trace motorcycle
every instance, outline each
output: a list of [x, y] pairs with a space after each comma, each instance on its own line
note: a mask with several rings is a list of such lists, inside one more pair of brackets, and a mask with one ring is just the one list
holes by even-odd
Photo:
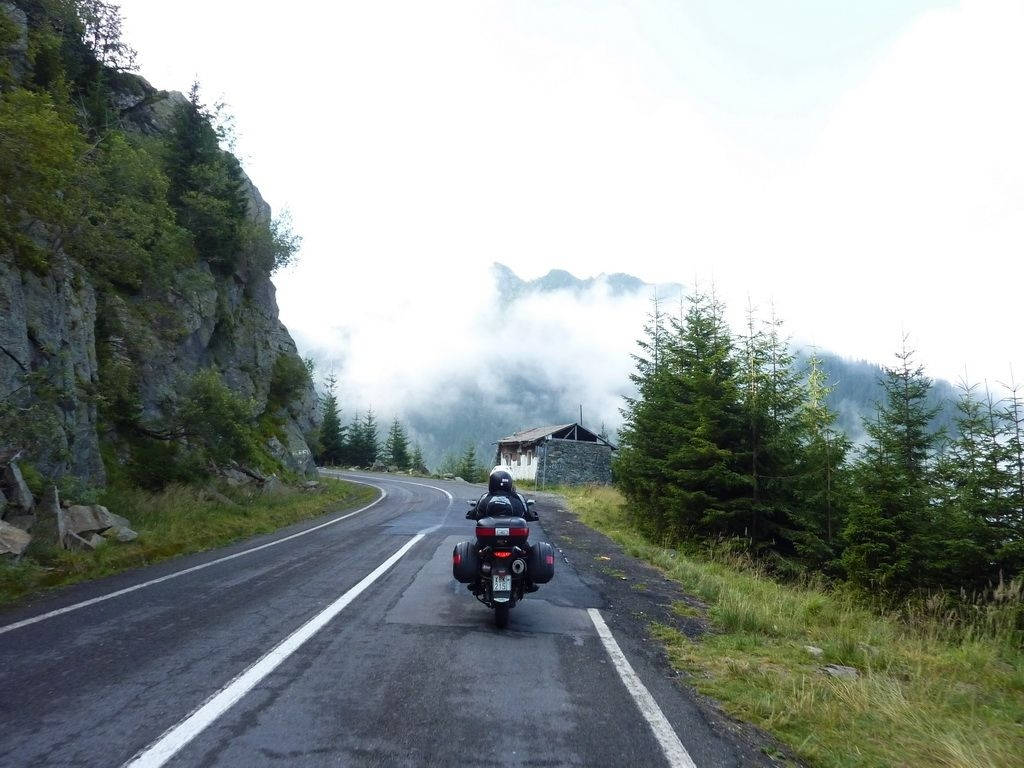
[[[539, 584], [546, 584], [553, 578], [555, 563], [554, 548], [547, 542], [528, 543], [529, 529], [527, 519], [516, 514], [513, 505], [507, 498], [497, 497], [490, 500], [482, 517], [476, 518], [477, 502], [471, 500], [467, 518], [476, 519], [475, 541], [460, 542], [453, 550], [453, 578], [462, 583], [483, 603], [494, 611], [496, 626], [501, 629], [507, 626], [510, 610], [530, 592], [536, 591]], [[535, 502], [529, 499], [525, 504], [532, 520], [538, 519], [530, 508]]]

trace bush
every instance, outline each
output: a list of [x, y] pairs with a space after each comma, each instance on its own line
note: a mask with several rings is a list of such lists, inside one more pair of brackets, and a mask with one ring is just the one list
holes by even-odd
[[304, 362], [296, 355], [282, 354], [276, 358], [272, 369], [270, 387], [268, 395], [267, 411], [285, 407], [297, 398], [310, 381], [309, 372]]
[[211, 463], [222, 467], [234, 461], [248, 464], [260, 463], [262, 458], [256, 431], [256, 405], [252, 400], [241, 397], [226, 386], [217, 371], [209, 368], [196, 374], [190, 382], [176, 416], [176, 431], [187, 443], [198, 448]]

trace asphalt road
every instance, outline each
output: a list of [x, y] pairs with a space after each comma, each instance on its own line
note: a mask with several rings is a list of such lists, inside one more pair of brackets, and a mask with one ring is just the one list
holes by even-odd
[[[0, 614], [0, 766], [409, 766], [733, 766], [747, 762], [721, 723], [705, 717], [675, 681], [613, 629], [610, 642], [597, 632], [606, 608], [602, 595], [585, 585], [569, 564], [559, 561], [555, 579], [513, 609], [507, 630], [496, 630], [491, 612], [451, 578], [450, 559], [453, 543], [471, 536], [464, 500], [480, 493], [473, 485], [351, 474], [387, 492], [371, 507], [332, 524], [329, 516], [230, 547], [73, 587]], [[532, 524], [531, 539], [543, 538], [545, 506], [537, 505], [542, 522]]]

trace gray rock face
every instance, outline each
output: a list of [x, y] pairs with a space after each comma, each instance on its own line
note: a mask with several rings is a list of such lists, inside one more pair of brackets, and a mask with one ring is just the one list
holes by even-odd
[[[55, 477], [71, 474], [93, 484], [105, 483], [105, 473], [99, 453], [95, 399], [89, 395], [99, 383], [99, 370], [95, 345], [96, 293], [82, 269], [59, 249], [51, 258], [51, 268], [43, 277], [31, 271], [19, 271], [6, 256], [0, 260], [0, 392], [18, 392], [18, 406], [38, 405], [50, 417], [43, 449], [32, 454], [31, 459], [44, 474]], [[36, 399], [28, 375], [43, 379], [56, 396], [43, 400]], [[4, 437], [13, 442], [22, 436], [13, 435]]]
[[9, 504], [16, 510], [22, 514], [30, 514], [34, 507], [35, 502], [32, 494], [24, 480], [17, 463], [12, 462], [4, 468], [2, 481], [10, 496]]
[[[75, 476], [90, 485], [104, 485], [106, 478], [99, 448], [96, 396], [102, 377], [96, 349], [103, 351], [103, 360], [127, 362], [137, 374], [142, 426], [158, 429], [178, 402], [191, 377], [204, 368], [215, 368], [233, 391], [253, 400], [258, 411], [266, 410], [274, 363], [279, 356], [298, 357], [295, 343], [279, 318], [274, 286], [264, 268], [249, 254], [243, 254], [233, 275], [217, 274], [204, 261], [181, 273], [174, 288], [159, 298], [106, 291], [98, 295], [87, 272], [68, 254], [58, 249], [50, 258], [51, 267], [44, 276], [17, 268], [7, 254], [0, 254], [0, 394], [20, 389], [25, 404], [42, 403], [25, 384], [29, 377], [42, 378], [56, 395], [44, 404], [53, 426], [40, 448], [30, 451], [30, 459], [47, 477]], [[142, 133], [161, 134], [169, 130], [175, 108], [186, 98], [180, 93], [159, 91], [140, 77], [120, 76], [115, 100], [126, 125]], [[283, 412], [275, 414], [283, 421], [286, 435], [280, 457], [292, 470], [311, 477], [316, 475], [306, 438], [317, 426], [317, 399], [309, 382]], [[269, 221], [272, 210], [248, 177], [244, 184], [251, 219]], [[22, 435], [0, 437], [0, 451], [24, 441]], [[145, 310], [159, 304], [159, 325]]]
[[4, 521], [0, 521], [0, 555], [19, 556], [23, 554], [31, 541], [31, 537], [27, 532]]

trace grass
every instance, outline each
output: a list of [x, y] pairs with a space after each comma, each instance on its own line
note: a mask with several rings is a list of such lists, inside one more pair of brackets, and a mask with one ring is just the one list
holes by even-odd
[[[647, 561], [707, 604], [712, 631], [694, 642], [672, 627], [652, 625], [651, 632], [665, 645], [673, 666], [688, 673], [695, 688], [719, 701], [728, 713], [765, 728], [791, 747], [796, 755], [811, 765], [844, 768], [858, 766], [1024, 766], [1024, 649], [1013, 619], [1022, 599], [1021, 584], [1004, 585], [989, 605], [977, 607], [971, 619], [942, 609], [940, 600], [887, 614], [866, 606], [851, 594], [818, 584], [780, 584], [767, 577], [756, 565], [738, 558], [722, 560], [659, 546], [643, 538], [630, 523], [620, 495], [612, 488], [563, 489], [565, 497], [582, 522], [608, 535], [632, 555]], [[832, 678], [820, 670], [828, 663], [856, 667], [860, 676], [852, 680]], [[824, 651], [819, 659], [804, 648], [813, 645]], [[693, 608], [678, 606], [678, 614], [693, 615]]]
[[210, 499], [202, 489], [190, 486], [171, 486], [158, 494], [137, 490], [107, 490], [100, 495], [99, 502], [114, 512], [128, 518], [139, 535], [136, 541], [125, 543], [107, 543], [90, 552], [68, 552], [45, 540], [55, 538], [52, 532], [32, 530], [36, 537], [22, 561], [11, 565], [0, 565], [0, 606], [46, 590], [151, 564], [177, 556], [218, 547], [250, 536], [272, 532], [287, 525], [324, 514], [363, 506], [376, 496], [376, 489], [333, 479], [321, 479], [321, 488], [313, 492], [288, 489], [277, 495], [260, 496], [243, 489], [224, 488], [220, 501]]

